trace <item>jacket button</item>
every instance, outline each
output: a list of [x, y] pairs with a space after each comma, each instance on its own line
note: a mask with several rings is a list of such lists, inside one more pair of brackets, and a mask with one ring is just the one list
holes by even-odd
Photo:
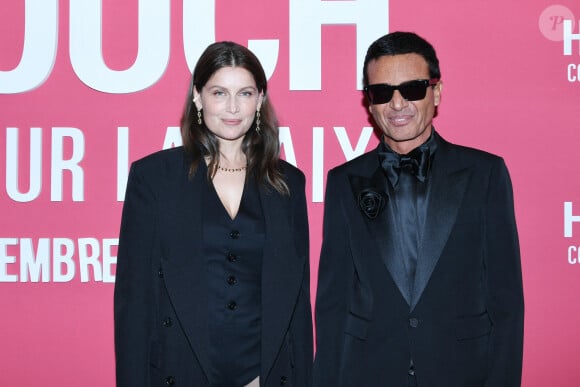
[[409, 325], [413, 328], [417, 328], [419, 325], [419, 321], [418, 319], [413, 317], [409, 319]]
[[227, 283], [230, 285], [235, 285], [237, 282], [237, 280], [235, 276], [229, 276], [227, 280]]
[[230, 237], [233, 239], [238, 239], [240, 235], [240, 232], [237, 230], [233, 230], [232, 232], [231, 230]]
[[170, 317], [166, 317], [162, 322], [163, 326], [166, 327], [171, 327], [173, 323], [172, 324], [172, 319]]
[[280, 379], [280, 384], [281, 386], [286, 384], [287, 382], [287, 378], [286, 376], [282, 376]]
[[169, 376], [165, 378], [165, 384], [169, 386], [172, 386], [176, 384], [175, 379], [174, 377], [170, 376]]
[[159, 278], [163, 278], [164, 276], [163, 270], [160, 268], [158, 271], [158, 276]]
[[227, 307], [228, 309], [233, 311], [234, 310], [237, 308], [237, 305], [235, 301], [230, 301], [227, 305]]
[[227, 256], [227, 260], [230, 262], [235, 262], [237, 260], [237, 256], [235, 254], [231, 253], [230, 252]]

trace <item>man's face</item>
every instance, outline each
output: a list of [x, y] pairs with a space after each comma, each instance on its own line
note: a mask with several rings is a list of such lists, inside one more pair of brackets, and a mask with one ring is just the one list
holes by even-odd
[[[399, 90], [394, 91], [392, 98], [389, 102], [381, 104], [370, 104], [369, 110], [377, 124], [384, 134], [384, 140], [396, 153], [405, 154], [427, 141], [431, 134], [432, 120], [436, 107], [440, 103], [441, 89], [441, 83], [439, 82], [433, 87], [429, 85], [424, 99], [413, 101], [409, 101], [403, 98]], [[367, 66], [368, 85], [379, 84], [388, 84], [394, 86], [413, 80], [429, 79], [428, 63], [419, 55], [413, 53], [390, 56], [382, 56], [369, 62]]]

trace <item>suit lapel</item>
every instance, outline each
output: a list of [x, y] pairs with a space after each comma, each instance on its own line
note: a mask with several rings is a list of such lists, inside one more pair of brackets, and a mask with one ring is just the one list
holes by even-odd
[[207, 316], [207, 290], [203, 257], [201, 245], [202, 227], [202, 189], [206, 175], [205, 165], [201, 163], [192, 181], [186, 177], [188, 165], [184, 165], [185, 169], [183, 179], [179, 182], [178, 193], [175, 197], [168, 198], [166, 205], [163, 209], [168, 209], [164, 215], [166, 220], [161, 225], [167, 227], [164, 250], [163, 268], [166, 287], [181, 324], [202, 368], [207, 375], [210, 368], [209, 349], [209, 336]]
[[[374, 170], [374, 174], [370, 177], [355, 175], [350, 175], [349, 178], [352, 191], [357, 209], [357, 214], [352, 216], [362, 217], [375, 245], [380, 253], [381, 258], [404, 299], [409, 305], [411, 302], [411, 294], [405, 272], [404, 261], [399, 251], [397, 243], [396, 226], [393, 220], [393, 202], [390, 198], [392, 195], [386, 178], [378, 162], [378, 155], [374, 151], [374, 157], [369, 157], [370, 162], [366, 170]], [[384, 193], [385, 197], [385, 201], [384, 206], [375, 219], [372, 219], [360, 208], [361, 194], [366, 189]], [[368, 248], [360, 251], [361, 255], [368, 255]], [[353, 241], [355, 245], [362, 241]], [[360, 244], [363, 246], [367, 243], [363, 242]]]
[[260, 187], [260, 196], [265, 220], [266, 238], [263, 255], [262, 272], [262, 349], [261, 378], [266, 380], [283, 341], [293, 312], [293, 308], [299, 293], [304, 271], [305, 257], [298, 257], [293, 237], [294, 233], [291, 227], [290, 199], [286, 196], [282, 196], [272, 189], [266, 191]]
[[453, 146], [439, 137], [438, 141], [439, 147], [433, 167], [431, 178], [431, 186], [428, 200], [425, 227], [421, 244], [419, 248], [419, 257], [415, 276], [413, 297], [410, 305], [412, 310], [418, 302], [431, 276], [456, 221], [459, 208], [462, 202], [471, 174], [471, 169], [460, 164], [459, 160], [455, 156]]

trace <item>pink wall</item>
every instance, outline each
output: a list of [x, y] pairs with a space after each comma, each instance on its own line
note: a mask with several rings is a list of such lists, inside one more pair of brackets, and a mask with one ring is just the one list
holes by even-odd
[[[110, 386], [114, 379], [112, 301], [117, 235], [122, 204], [117, 197], [123, 190], [127, 163], [162, 148], [178, 124], [192, 65], [199, 50], [214, 40], [234, 40], [255, 49], [270, 72], [270, 93], [281, 119], [284, 155], [307, 174], [312, 247], [312, 290], [314, 294], [321, 235], [323, 183], [328, 169], [375, 145], [378, 139], [369, 135], [368, 120], [357, 85], [361, 78], [356, 65], [372, 40], [392, 30], [412, 30], [428, 38], [439, 52], [445, 89], [435, 126], [446, 139], [504, 155], [512, 175], [521, 243], [526, 303], [524, 382], [525, 387], [571, 386], [580, 384], [580, 310], [575, 299], [579, 293], [580, 183], [577, 172], [580, 137], [580, 27], [580, 3], [570, 0], [554, 3], [546, 0], [510, 1], [422, 1], [414, 0], [304, 1], [247, 1], [28, 0], [3, 4], [0, 21], [0, 182], [5, 186], [0, 191], [0, 385], [58, 385]], [[565, 55], [564, 20], [570, 20], [570, 55]], [[565, 202], [571, 202], [571, 214], [565, 216]], [[569, 236], [564, 235], [566, 223], [572, 228]], [[102, 9], [102, 33], [97, 12]], [[145, 11], [139, 22], [138, 5]], [[315, 38], [323, 23], [321, 39]], [[102, 56], [98, 39], [102, 34]]]

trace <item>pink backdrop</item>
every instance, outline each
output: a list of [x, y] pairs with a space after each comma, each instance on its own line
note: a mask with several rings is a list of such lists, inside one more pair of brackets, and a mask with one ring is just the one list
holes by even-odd
[[357, 67], [370, 41], [392, 30], [412, 30], [428, 38], [439, 52], [444, 82], [443, 98], [435, 126], [446, 139], [504, 155], [513, 179], [521, 244], [526, 303], [524, 387], [573, 386], [580, 384], [580, 309], [576, 300], [579, 294], [580, 196], [577, 155], [580, 142], [580, 27], [580, 4], [576, 1], [475, 1], [361, 0], [357, 1], [159, 0], [24, 0], [3, 2], [0, 18], [0, 180], [5, 186], [0, 191], [0, 385], [59, 385], [112, 386], [114, 382], [112, 299], [118, 229], [128, 162], [179, 141], [175, 135], [192, 67], [201, 49], [214, 40], [234, 40], [250, 47], [258, 53], [270, 75], [270, 94], [281, 120], [284, 157], [306, 172], [311, 232], [312, 293], [314, 297], [321, 236], [324, 178], [330, 168], [376, 145], [357, 85], [361, 77]]

